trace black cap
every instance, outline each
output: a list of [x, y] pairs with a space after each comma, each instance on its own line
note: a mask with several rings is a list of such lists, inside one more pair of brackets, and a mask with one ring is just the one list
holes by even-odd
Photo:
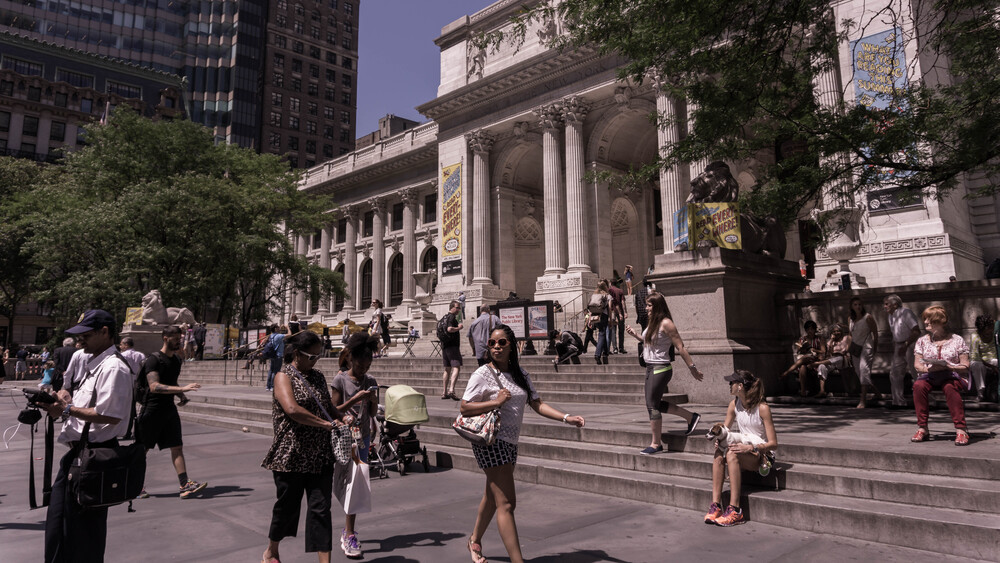
[[745, 376], [739, 372], [734, 372], [729, 375], [724, 377], [724, 381], [731, 382], [740, 383], [745, 385], [749, 385], [754, 381], [755, 377], [748, 372], [743, 372], [747, 375]]
[[65, 331], [68, 334], [80, 334], [103, 327], [114, 327], [116, 324], [114, 317], [106, 311], [97, 309], [87, 311], [81, 315], [76, 326], [71, 327]]

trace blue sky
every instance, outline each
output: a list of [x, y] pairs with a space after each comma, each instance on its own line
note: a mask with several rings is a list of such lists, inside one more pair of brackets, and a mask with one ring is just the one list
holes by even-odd
[[470, 15], [493, 3], [493, 0], [361, 0], [360, 4], [358, 82], [357, 136], [361, 136], [377, 129], [378, 119], [389, 113], [421, 122], [427, 120], [413, 108], [435, 98], [440, 74], [440, 51], [433, 41], [439, 36], [442, 27], [465, 15]]

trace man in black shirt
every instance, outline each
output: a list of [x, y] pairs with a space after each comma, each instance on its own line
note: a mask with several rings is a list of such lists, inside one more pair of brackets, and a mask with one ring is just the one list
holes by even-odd
[[[180, 395], [180, 405], [188, 403], [184, 392], [198, 390], [201, 385], [195, 382], [182, 387], [177, 385], [182, 363], [176, 352], [181, 349], [182, 330], [175, 326], [168, 326], [162, 330], [163, 345], [161, 350], [147, 357], [138, 378], [139, 398], [143, 408], [137, 419], [136, 428], [137, 440], [149, 450], [158, 445], [161, 450], [169, 447], [173, 464], [177, 472], [180, 485], [180, 498], [186, 498], [204, 489], [208, 483], [198, 483], [188, 478], [182, 447], [181, 423], [174, 400], [174, 395]], [[144, 490], [141, 497], [148, 497]]]
[[207, 330], [204, 322], [200, 322], [194, 327], [193, 332], [196, 348], [195, 358], [200, 361], [204, 358], [203, 357], [207, 333]]

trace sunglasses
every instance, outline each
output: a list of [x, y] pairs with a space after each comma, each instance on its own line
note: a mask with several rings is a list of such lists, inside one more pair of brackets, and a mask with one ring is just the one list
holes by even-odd
[[310, 354], [305, 352], [299, 351], [296, 353], [300, 354], [310, 361], [314, 361], [318, 360], [321, 356], [321, 354]]
[[496, 339], [498, 340], [490, 339], [488, 341], [488, 346], [491, 347], [498, 345], [502, 347], [506, 347], [509, 342], [506, 338]]

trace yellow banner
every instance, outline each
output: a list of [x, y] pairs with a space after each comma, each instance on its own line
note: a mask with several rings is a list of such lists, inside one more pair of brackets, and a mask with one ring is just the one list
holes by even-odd
[[442, 213], [441, 220], [442, 246], [442, 275], [461, 273], [462, 237], [462, 163], [443, 167], [441, 186], [441, 205]]
[[127, 307], [125, 324], [127, 325], [131, 324], [134, 325], [141, 325], [142, 315], [142, 307], [132, 307], [128, 308]]
[[697, 248], [698, 243], [702, 241], [710, 241], [722, 248], [737, 249], [742, 249], [742, 239], [740, 226], [739, 203], [708, 203], [688, 204], [688, 226], [689, 248]]

